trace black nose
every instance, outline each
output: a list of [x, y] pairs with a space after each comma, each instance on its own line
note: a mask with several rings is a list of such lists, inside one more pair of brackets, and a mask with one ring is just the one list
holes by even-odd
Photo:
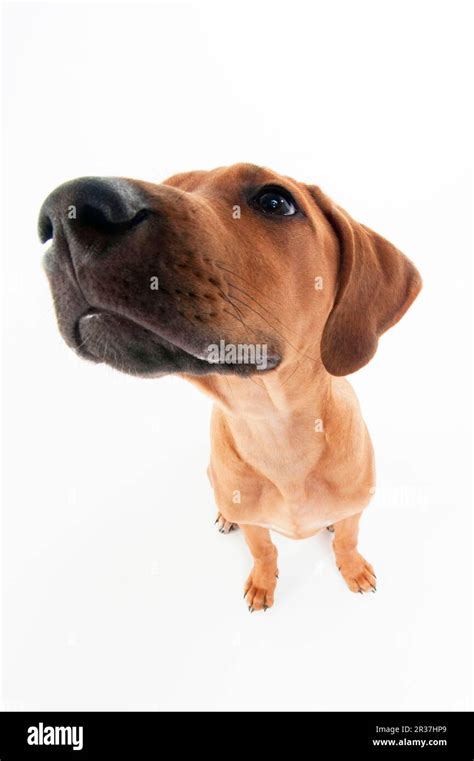
[[129, 230], [142, 222], [148, 215], [144, 193], [131, 181], [119, 178], [105, 178], [85, 177], [65, 183], [54, 190], [44, 202], [39, 215], [38, 229], [40, 238], [43, 243], [54, 237], [59, 228], [78, 238], [85, 230], [98, 235], [117, 235]]

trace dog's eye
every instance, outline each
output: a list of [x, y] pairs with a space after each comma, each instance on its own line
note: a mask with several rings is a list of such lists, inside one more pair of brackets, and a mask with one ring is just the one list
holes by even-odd
[[259, 191], [254, 197], [251, 202], [254, 207], [259, 211], [267, 215], [280, 216], [291, 216], [296, 214], [298, 210], [296, 203], [291, 194], [284, 189], [268, 187], [268, 186]]

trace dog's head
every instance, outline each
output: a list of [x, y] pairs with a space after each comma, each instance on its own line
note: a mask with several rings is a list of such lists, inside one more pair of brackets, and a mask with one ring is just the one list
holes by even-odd
[[174, 372], [191, 374], [230, 373], [242, 375], [277, 371], [296, 355], [321, 363], [333, 375], [346, 375], [365, 365], [375, 353], [379, 336], [399, 320], [421, 289], [420, 277], [411, 262], [383, 238], [354, 221], [319, 190], [253, 165], [239, 164], [231, 167], [176, 175], [160, 185], [126, 179], [83, 178], [60, 185], [46, 200], [40, 212], [39, 229], [42, 242], [53, 239], [44, 261], [51, 287], [60, 330], [68, 345], [84, 358], [109, 364], [122, 371], [151, 377]]

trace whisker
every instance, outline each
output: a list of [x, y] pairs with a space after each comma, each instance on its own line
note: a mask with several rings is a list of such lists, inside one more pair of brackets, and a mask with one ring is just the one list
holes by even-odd
[[248, 285], [249, 285], [260, 295], [272, 302], [278, 307], [282, 306], [273, 299], [257, 289], [255, 287], [250, 281], [243, 277], [239, 274], [228, 268], [222, 265], [219, 260], [212, 260], [219, 268], [225, 270], [225, 271], [241, 280]]
[[[272, 319], [277, 321], [282, 327], [291, 332], [294, 332], [287, 326], [275, 315], [249, 293], [229, 281], [226, 281], [227, 285], [237, 290], [257, 304], [259, 308], [264, 310]], [[214, 263], [221, 269], [238, 278], [253, 288], [257, 293], [280, 307], [277, 302], [256, 289], [252, 283], [237, 273], [224, 266], [220, 260], [209, 260]], [[237, 301], [252, 311], [260, 317], [274, 330], [276, 330], [272, 324], [262, 315], [245, 302], [235, 296], [230, 296], [227, 298], [220, 288], [219, 290], [227, 301], [231, 298], [233, 299], [232, 303], [233, 307], [237, 309], [235, 301]], [[300, 351], [280, 332], [276, 331], [281, 338], [295, 351], [303, 357], [312, 361], [317, 361], [316, 359]]]
[[281, 385], [282, 387], [288, 383], [289, 381], [300, 367], [301, 366], [301, 362], [297, 362], [295, 369], [293, 371], [288, 377]]
[[274, 319], [278, 322], [287, 330], [291, 332], [294, 332], [278, 318], [269, 310], [265, 307], [256, 299], [250, 294], [229, 281], [228, 280], [228, 285], [237, 290], [249, 298], [256, 303], [259, 307], [263, 309]]
[[256, 310], [245, 302], [240, 299], [236, 297], [230, 297], [241, 303], [256, 314], [270, 326], [292, 349], [302, 356], [312, 361], [317, 361], [316, 359], [305, 354], [299, 350], [282, 334], [262, 315]]

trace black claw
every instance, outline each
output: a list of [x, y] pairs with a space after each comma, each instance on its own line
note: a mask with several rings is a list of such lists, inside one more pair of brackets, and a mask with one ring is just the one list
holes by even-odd
[[363, 591], [360, 589], [358, 590], [360, 594], [363, 594]]
[[372, 587], [372, 593], [376, 593], [377, 589], [376, 591], [376, 587]]
[[263, 608], [264, 612], [266, 612], [268, 608], [268, 606], [264, 605]]
[[217, 518], [216, 519], [214, 523], [214, 525], [218, 523], [219, 519], [219, 517]]
[[249, 606], [248, 609], [250, 613], [253, 613], [254, 611], [253, 607], [251, 606]]

